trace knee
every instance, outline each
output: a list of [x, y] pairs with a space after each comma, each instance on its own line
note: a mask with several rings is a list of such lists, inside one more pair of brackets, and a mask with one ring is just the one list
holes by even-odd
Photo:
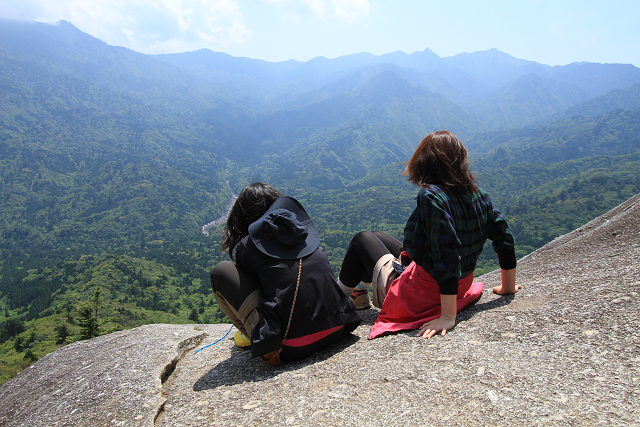
[[386, 233], [379, 231], [372, 231], [371, 233], [375, 236], [382, 241], [386, 238], [391, 238], [391, 236]]
[[358, 233], [351, 239], [350, 245], [359, 245], [361, 246], [366, 245], [366, 242], [371, 240], [370, 239], [375, 236], [372, 232], [368, 231], [362, 231]]
[[236, 268], [235, 264], [229, 261], [224, 260], [215, 265], [210, 274], [210, 279], [213, 292], [218, 292], [222, 291], [223, 283], [227, 282], [233, 274], [237, 275]]

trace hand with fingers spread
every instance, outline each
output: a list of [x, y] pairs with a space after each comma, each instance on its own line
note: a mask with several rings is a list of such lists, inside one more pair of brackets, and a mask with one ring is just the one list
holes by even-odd
[[456, 314], [456, 295], [448, 295], [440, 294], [441, 306], [441, 314], [439, 318], [427, 322], [420, 328], [417, 337], [430, 338], [440, 331], [442, 331], [442, 336], [446, 335], [447, 331], [451, 329], [455, 326]]
[[455, 320], [442, 314], [441, 317], [433, 320], [424, 324], [419, 330], [417, 336], [424, 338], [430, 338], [434, 336], [437, 332], [442, 331], [441, 335], [445, 337], [447, 330], [452, 329], [455, 325]]

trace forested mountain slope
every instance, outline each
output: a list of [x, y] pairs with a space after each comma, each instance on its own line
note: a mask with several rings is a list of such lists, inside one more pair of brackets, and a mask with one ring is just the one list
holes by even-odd
[[[551, 124], [499, 132], [487, 133], [470, 140], [468, 146], [473, 153], [482, 154], [477, 167], [498, 167], [520, 162], [548, 163], [598, 155], [622, 155], [640, 150], [640, 108], [632, 110], [617, 110], [595, 117], [587, 117], [575, 116], [567, 120]], [[509, 152], [504, 151], [509, 146]]]
[[578, 87], [534, 74], [529, 74], [494, 91], [491, 98], [483, 100], [468, 107], [469, 111], [490, 129], [516, 128], [534, 123], [545, 117], [564, 110], [589, 98], [588, 93]]
[[[342, 80], [340, 88], [345, 94], [363, 83], [352, 76], [364, 73], [371, 75], [390, 70], [415, 85], [440, 94], [467, 109], [486, 126], [492, 129], [501, 129], [533, 123], [547, 115], [556, 113], [591, 98], [603, 95], [614, 90], [623, 90], [640, 82], [640, 69], [629, 64], [606, 64], [578, 63], [553, 67], [515, 58], [494, 48], [483, 52], [465, 53], [442, 59], [427, 48], [425, 51], [408, 54], [397, 52], [378, 56], [365, 53], [349, 55], [333, 59], [318, 58], [302, 63], [291, 61], [280, 63], [266, 63], [246, 58], [228, 58], [212, 59], [225, 55], [207, 51], [158, 56], [161, 59], [183, 67], [204, 78], [227, 81], [234, 90], [244, 94], [248, 86], [256, 99], [267, 101], [260, 106], [268, 111], [268, 105], [280, 105], [285, 109], [288, 102], [304, 94], [320, 90]], [[261, 89], [255, 79], [266, 82]], [[230, 70], [237, 70], [242, 74], [233, 74]], [[333, 96], [338, 95], [334, 86]]]
[[[632, 196], [640, 192], [640, 146], [637, 128], [639, 122], [638, 111], [618, 111], [591, 119], [577, 118], [565, 123], [538, 126], [510, 132], [493, 132], [476, 136], [473, 142], [481, 141], [488, 147], [499, 141], [498, 148], [490, 152], [471, 150], [472, 169], [481, 186], [490, 192], [495, 203], [505, 214], [516, 237], [518, 256], [523, 256], [558, 236], [574, 229]], [[313, 207], [316, 221], [321, 229], [328, 229], [325, 235], [331, 252], [340, 261], [353, 234], [362, 229], [380, 229], [401, 238], [404, 224], [415, 204], [416, 188], [408, 184], [402, 174], [405, 162], [396, 162], [371, 173], [359, 180], [349, 183], [344, 190], [328, 191], [318, 195], [315, 189], [301, 191]], [[481, 259], [481, 268], [497, 268], [497, 262], [492, 250], [487, 249]]]
[[102, 250], [124, 244], [123, 237], [151, 240], [153, 232], [163, 236], [183, 232], [220, 215], [228, 194], [223, 184], [226, 178], [223, 173], [230, 159], [246, 161], [251, 159], [252, 151], [242, 149], [242, 140], [232, 131], [218, 132], [212, 127], [165, 112], [125, 92], [100, 87], [73, 76], [55, 75], [25, 60], [3, 57], [3, 65], [0, 112], [0, 140], [2, 192], [3, 246], [10, 250], [74, 251]]
[[569, 108], [562, 112], [546, 117], [543, 121], [548, 123], [565, 120], [575, 116], [581, 116], [592, 117], [607, 113], [618, 109], [629, 110], [640, 108], [640, 84], [636, 84], [626, 89], [612, 90], [612, 91]]

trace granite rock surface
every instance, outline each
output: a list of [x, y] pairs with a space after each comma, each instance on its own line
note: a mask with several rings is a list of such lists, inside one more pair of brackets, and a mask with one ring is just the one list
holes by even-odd
[[[275, 369], [234, 348], [229, 325], [149, 325], [71, 344], [49, 354], [0, 387], [0, 426], [231, 426], [277, 425], [410, 426], [417, 425], [568, 426], [598, 425], [640, 426], [640, 194], [622, 205], [569, 234], [560, 237], [519, 261], [517, 280], [525, 288], [513, 296], [496, 296], [490, 289], [500, 283], [499, 270], [480, 277], [485, 290], [479, 302], [459, 314], [456, 327], [446, 335], [426, 340], [416, 338], [414, 331], [368, 340], [368, 332], [378, 313], [375, 309], [361, 311], [364, 321], [356, 331], [326, 351]], [[221, 341], [196, 353], [197, 349], [224, 337]]]

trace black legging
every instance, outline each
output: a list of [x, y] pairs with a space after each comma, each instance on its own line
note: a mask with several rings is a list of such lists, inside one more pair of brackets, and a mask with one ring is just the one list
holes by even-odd
[[359, 282], [370, 283], [372, 280], [372, 276], [374, 268], [378, 260], [383, 256], [390, 253], [397, 258], [399, 257], [402, 249], [402, 243], [398, 240], [387, 234], [379, 231], [364, 231], [355, 235], [350, 243], [342, 264], [339, 276], [340, 280], [345, 286], [352, 287], [357, 286]]
[[250, 294], [260, 287], [257, 283], [230, 261], [222, 261], [213, 268], [210, 274], [212, 288], [214, 293], [219, 292], [224, 296], [226, 300], [235, 310], [239, 310], [242, 304]]

